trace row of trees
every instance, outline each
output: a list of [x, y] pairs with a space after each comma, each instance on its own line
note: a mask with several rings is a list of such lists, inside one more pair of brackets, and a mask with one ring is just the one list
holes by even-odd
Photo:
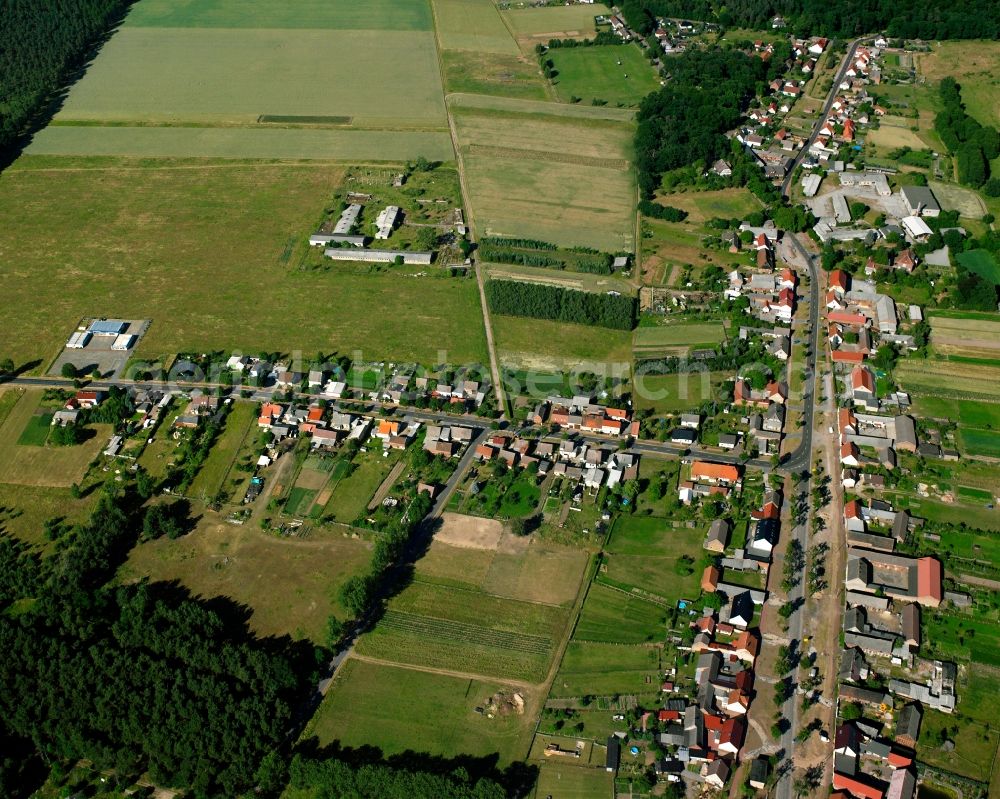
[[36, 0], [4, 0], [0, 9], [0, 151], [8, 149], [24, 131], [38, 111], [80, 64], [96, 41], [106, 32], [110, 24], [131, 4], [132, 0], [51, 0], [41, 3]]
[[769, 66], [759, 58], [752, 58], [741, 51], [717, 49], [691, 50], [670, 60], [671, 78], [664, 87], [644, 98], [638, 113], [635, 140], [637, 179], [644, 198], [651, 199], [664, 173], [700, 162], [708, 164], [731, 151], [723, 133], [737, 126], [760, 83], [766, 81]]
[[504, 263], [546, 268], [564, 269], [568, 268], [581, 272], [600, 274], [610, 274], [612, 270], [613, 258], [609, 253], [574, 253], [569, 257], [564, 253], [551, 250], [526, 250], [500, 244], [485, 243], [480, 245], [479, 252], [482, 260], [499, 263]]
[[714, 21], [725, 27], [769, 29], [774, 16], [779, 15], [786, 20], [795, 34], [852, 37], [862, 34], [883, 31], [893, 38], [946, 39], [997, 38], [1000, 34], [1000, 18], [995, 12], [995, 0], [964, 0], [960, 4], [947, 0], [868, 0], [862, 3], [855, 0], [736, 0], [720, 4], [707, 0], [623, 0], [618, 4], [630, 25], [644, 36], [655, 30], [655, 16]]
[[554, 320], [625, 330], [632, 330], [636, 324], [637, 302], [635, 297], [613, 294], [601, 294], [525, 282], [501, 280], [489, 280], [485, 287], [490, 310], [499, 314]]
[[982, 125], [966, 113], [961, 97], [960, 85], [951, 77], [945, 77], [938, 88], [942, 105], [935, 118], [935, 129], [948, 149], [956, 155], [959, 182], [979, 188], [989, 180], [989, 161], [1000, 156], [1000, 135], [995, 127]]

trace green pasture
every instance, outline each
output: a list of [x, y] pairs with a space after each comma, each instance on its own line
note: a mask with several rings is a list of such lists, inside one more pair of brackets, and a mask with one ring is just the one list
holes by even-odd
[[297, 0], [293, 4], [282, 0], [162, 0], [142, 0], [133, 6], [125, 22], [125, 27], [210, 28], [322, 29], [343, 30], [430, 31], [433, 26], [429, 3], [425, 0], [366, 0], [362, 3], [345, 0]]
[[730, 376], [721, 372], [693, 372], [662, 375], [637, 375], [634, 380], [634, 389], [636, 409], [650, 409], [657, 414], [674, 414], [695, 409], [703, 402], [717, 397], [720, 387]]
[[915, 410], [922, 415], [955, 420], [959, 423], [960, 427], [971, 427], [987, 429], [1000, 429], [1000, 403], [981, 402], [966, 400], [956, 400], [933, 396], [924, 395], [915, 398], [914, 402]]
[[37, 412], [31, 416], [16, 442], [20, 446], [45, 446], [51, 429], [52, 413], [45, 413]]
[[665, 634], [667, 609], [595, 582], [591, 587], [581, 612], [573, 637], [580, 641], [631, 644], [661, 641]]
[[566, 765], [547, 761], [541, 764], [533, 799], [545, 799], [549, 797], [556, 799], [605, 799], [613, 794], [614, 776], [601, 768], [585, 768], [572, 765]]
[[549, 51], [547, 57], [552, 60], [557, 74], [553, 81], [559, 99], [564, 102], [581, 102], [590, 103], [595, 99], [604, 101], [612, 105], [637, 106], [644, 97], [660, 87], [660, 81], [655, 71], [642, 51], [634, 43], [594, 47], [555, 48]]
[[50, 125], [36, 135], [26, 152], [39, 156], [118, 156], [140, 158], [310, 159], [348, 162], [387, 161], [405, 161], [421, 156], [433, 160], [446, 161], [455, 158], [450, 137], [445, 131], [280, 128], [262, 127], [159, 127]]
[[[974, 780], [989, 781], [992, 766], [1000, 737], [997, 732], [980, 723], [956, 720], [955, 716], [926, 708], [922, 720], [918, 744], [920, 760], [929, 764]], [[941, 748], [942, 730], [946, 730], [944, 737], [954, 742], [954, 750], [948, 751]]]
[[501, 684], [430, 673], [387, 665], [348, 660], [338, 674], [331, 689], [306, 729], [305, 736], [316, 735], [322, 745], [338, 741], [345, 746], [377, 746], [388, 755], [414, 750], [442, 756], [483, 756], [498, 752], [502, 763], [520, 760], [526, 755], [531, 738], [532, 713], [497, 716], [491, 719], [475, 710], [505, 688]]
[[226, 417], [224, 429], [218, 437], [209, 454], [191, 485], [188, 495], [211, 500], [218, 494], [244, 440], [252, 428], [256, 427], [256, 404], [248, 402], [236, 402]]
[[493, 0], [432, 0], [438, 36], [442, 50], [467, 50], [477, 52], [492, 52], [517, 56], [520, 51], [504, 22]]
[[550, 692], [551, 697], [578, 697], [588, 695], [612, 695], [626, 693], [648, 693], [659, 690], [659, 656], [657, 648], [640, 645], [630, 646], [608, 643], [598, 643], [573, 640], [569, 644]]
[[355, 457], [356, 467], [353, 472], [336, 483], [323, 513], [342, 523], [351, 524], [364, 513], [373, 495], [389, 474], [399, 457], [383, 458], [379, 452], [364, 452]]
[[434, 38], [430, 32], [166, 28], [125, 27], [109, 40], [81, 80], [74, 85], [56, 119], [60, 121], [195, 122], [212, 125], [255, 122], [260, 115], [327, 115], [369, 119], [397, 127], [414, 122], [444, 124], [445, 112]]
[[630, 364], [630, 332], [599, 328], [576, 324], [519, 317], [493, 316], [491, 320], [501, 363], [504, 367], [566, 370], [590, 363], [618, 365], [622, 374], [627, 374]]
[[441, 59], [446, 93], [462, 93], [494, 95], [531, 100], [545, 100], [546, 88], [536, 60], [519, 54], [509, 54], [501, 52], [460, 50], [441, 50]]
[[924, 620], [925, 634], [929, 649], [937, 656], [955, 660], [971, 661], [994, 667], [1000, 667], [1000, 625], [971, 616], [960, 614], [927, 613]]
[[[0, 249], [9, 332], [4, 352], [19, 363], [53, 358], [81, 317], [98, 313], [153, 320], [138, 349], [138, 356], [153, 358], [171, 353], [220, 349], [361, 353], [364, 359], [435, 363], [442, 347], [455, 364], [487, 361], [476, 281], [448, 278], [439, 271], [422, 275], [403, 267], [379, 270], [338, 264], [310, 272], [295, 268], [329, 198], [344, 176], [339, 167], [314, 164], [264, 164], [24, 157], [0, 176]], [[65, 201], [69, 197], [87, 197], [86, 207]]]
[[595, 22], [596, 15], [610, 15], [610, 10], [605, 4], [581, 4], [509, 9], [502, 12], [516, 35], [543, 38], [558, 38], [578, 36], [583, 37], [592, 37], [596, 29]]
[[977, 249], [963, 252], [956, 255], [956, 260], [965, 268], [996, 285], [1000, 285], [1000, 265], [989, 250]]
[[958, 431], [958, 436], [963, 452], [972, 455], [1000, 458], [1000, 431], [985, 430], [970, 428], [963, 428]]

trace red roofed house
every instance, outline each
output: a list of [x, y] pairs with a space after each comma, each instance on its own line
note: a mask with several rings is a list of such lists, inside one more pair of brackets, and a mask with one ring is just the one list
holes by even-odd
[[868, 325], [868, 320], [864, 315], [842, 311], [832, 311], [827, 314], [827, 318], [829, 322], [851, 327], [863, 328]]
[[830, 272], [828, 280], [830, 288], [840, 293], [844, 293], [848, 290], [849, 282], [849, 276], [843, 270], [837, 269]]
[[721, 570], [716, 566], [712, 565], [705, 568], [701, 581], [701, 587], [704, 592], [709, 593], [714, 593], [717, 589], [718, 583], [721, 576]]
[[942, 600], [942, 567], [940, 561], [932, 557], [923, 557], [917, 561], [917, 587], [915, 599], [919, 603], [937, 608]]
[[103, 391], [87, 390], [80, 390], [75, 393], [74, 399], [80, 408], [93, 408], [100, 404], [104, 397]]
[[855, 395], [859, 394], [865, 394], [873, 397], [875, 393], [875, 379], [873, 373], [865, 367], [861, 366], [856, 366], [851, 373], [851, 388]]
[[845, 521], [847, 529], [852, 532], [865, 532], [865, 523], [861, 513], [860, 504], [857, 500], [853, 500], [845, 504]]
[[858, 799], [884, 799], [885, 793], [884, 789], [877, 786], [874, 780], [864, 779], [849, 776], [835, 772], [833, 778], [833, 785], [835, 789], [845, 790]]
[[741, 477], [739, 467], [729, 464], [725, 464], [706, 461], [695, 461], [691, 468], [691, 480], [713, 483], [717, 482], [724, 483], [737, 483]]
[[860, 463], [860, 451], [856, 444], [852, 442], [844, 442], [841, 447], [840, 457], [842, 465], [850, 467], [857, 467]]

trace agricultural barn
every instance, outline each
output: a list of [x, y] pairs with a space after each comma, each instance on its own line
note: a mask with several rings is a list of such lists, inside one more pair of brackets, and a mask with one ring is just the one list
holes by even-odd
[[76, 331], [71, 336], [67, 343], [66, 347], [69, 349], [81, 349], [86, 347], [91, 338], [91, 333], [88, 331]]
[[127, 327], [127, 322], [120, 320], [96, 320], [90, 324], [89, 331], [94, 336], [117, 336], [124, 332]]
[[901, 196], [910, 214], [931, 217], [937, 217], [942, 210], [931, 189], [925, 186], [903, 186], [900, 191]]
[[124, 351], [129, 350], [134, 344], [136, 339], [136, 335], [125, 333], [117, 336], [112, 345], [112, 350]]
[[427, 252], [362, 249], [349, 250], [333, 249], [325, 249], [324, 255], [334, 260], [385, 263], [393, 263], [397, 257], [401, 257], [404, 264], [431, 265], [433, 253]]

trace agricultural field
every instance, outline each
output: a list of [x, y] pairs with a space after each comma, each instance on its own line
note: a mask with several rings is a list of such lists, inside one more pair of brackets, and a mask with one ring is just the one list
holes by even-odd
[[569, 644], [550, 692], [550, 697], [578, 697], [590, 694], [612, 696], [618, 694], [634, 694], [656, 692], [659, 688], [659, 648], [652, 646], [642, 645], [624, 646], [612, 643], [598, 643], [573, 640]]
[[631, 126], [585, 114], [577, 116], [538, 114], [538, 104], [525, 102], [517, 110], [510, 99], [492, 109], [452, 106], [462, 162], [465, 168], [472, 218], [478, 234], [532, 238], [565, 246], [587, 246], [610, 252], [633, 249], [635, 186], [629, 163], [631, 156]]
[[958, 399], [976, 399], [993, 400], [1000, 392], [1000, 367], [982, 364], [974, 364], [951, 361], [906, 359], [894, 369], [894, 377], [903, 389], [914, 394], [927, 394]]
[[915, 132], [905, 125], [913, 120], [899, 119], [900, 124], [892, 124], [883, 119], [879, 127], [869, 132], [867, 142], [885, 150], [893, 150], [903, 147], [908, 147], [914, 150], [924, 150], [928, 144]]
[[110, 425], [89, 425], [87, 429], [93, 434], [85, 441], [75, 446], [59, 447], [46, 445], [52, 409], [42, 405], [43, 391], [31, 389], [24, 392], [11, 404], [12, 392], [4, 392], [4, 405], [9, 408], [0, 426], [0, 482], [14, 485], [55, 488], [66, 488], [81, 481], [89, 466], [107, 444], [112, 431]]
[[530, 100], [546, 100], [546, 87], [538, 67], [537, 61], [525, 55], [463, 50], [442, 50], [441, 57], [446, 93], [462, 93], [494, 95]]
[[174, 0], [143, 0], [133, 6], [125, 22], [125, 27], [145, 27], [252, 28], [356, 30], [384, 29], [430, 31], [433, 25], [429, 3], [425, 0], [368, 0], [363, 4], [345, 0], [299, 0], [293, 5], [275, 0], [189, 0], [180, 4]]
[[564, 102], [590, 102], [598, 100], [617, 106], [637, 106], [642, 99], [660, 87], [659, 78], [643, 52], [634, 44], [624, 44], [585, 48], [557, 48], [549, 51], [547, 57], [553, 61], [556, 76], [552, 81], [559, 99]]
[[[10, 329], [5, 351], [19, 363], [50, 359], [81, 317], [98, 314], [153, 319], [136, 352], [149, 360], [172, 353], [218, 349], [363, 352], [365, 357], [433, 363], [443, 347], [454, 362], [485, 362], [487, 358], [476, 282], [425, 275], [403, 268], [381, 270], [345, 265], [311, 272], [295, 269], [326, 203], [344, 175], [341, 167], [313, 164], [258, 164], [204, 161], [140, 161], [99, 158], [72, 159], [23, 157], [0, 176], [0, 248]], [[209, 291], [200, 277], [210, 263], [216, 290]], [[87, 196], [85, 216], [66, 196]], [[267, 308], [261, 308], [261, 287], [266, 285]]]
[[[371, 663], [351, 658], [343, 665], [326, 697], [305, 731], [305, 737], [315, 735], [322, 746], [338, 740], [344, 746], [377, 746], [387, 755], [416, 750], [446, 757], [462, 755], [485, 756], [497, 752], [502, 765], [524, 758], [527, 754], [538, 709], [537, 700], [529, 690], [511, 688], [500, 683], [432, 673], [388, 665]], [[502, 709], [491, 717], [476, 712], [477, 707], [485, 707], [499, 694], [503, 696]], [[517, 691], [526, 704], [519, 714], [510, 701]]]
[[578, 549], [539, 542], [527, 547], [505, 532], [495, 548], [474, 548], [470, 546], [455, 546], [436, 539], [427, 553], [417, 564], [416, 581], [472, 590], [518, 600], [568, 606], [575, 600], [588, 559], [587, 554]]
[[538, 42], [544, 44], [553, 38], [592, 38], [596, 31], [595, 17], [599, 15], [609, 15], [610, 9], [605, 5], [596, 3], [546, 7], [509, 9], [501, 12], [507, 23], [525, 52], [530, 52]]
[[993, 667], [1000, 667], [1000, 625], [971, 616], [955, 613], [926, 614], [925, 626], [930, 649], [939, 657], [962, 661], [971, 661]]
[[84, 522], [88, 518], [97, 497], [97, 493], [90, 493], [74, 499], [69, 488], [60, 488], [0, 483], [0, 531], [43, 548], [50, 545], [45, 538], [43, 525], [47, 520], [59, 518], [68, 525]]
[[359, 640], [357, 650], [363, 656], [433, 668], [480, 674], [490, 677], [538, 683], [544, 680], [555, 648], [568, 620], [568, 611], [557, 607], [508, 599], [486, 594], [416, 582], [392, 600], [376, 627]]
[[662, 641], [666, 633], [667, 608], [639, 598], [622, 591], [595, 582], [590, 588], [574, 633], [574, 639], [578, 641], [603, 643], [632, 644], [650, 643]]
[[694, 372], [662, 375], [640, 375], [634, 378], [634, 400], [637, 410], [649, 409], [655, 414], [672, 414], [697, 408], [702, 402], [717, 398], [721, 387], [732, 376], [721, 372]]
[[351, 615], [338, 601], [338, 589], [351, 577], [367, 571], [370, 559], [370, 543], [340, 533], [314, 529], [307, 538], [280, 538], [264, 533], [254, 524], [235, 526], [227, 523], [218, 515], [206, 510], [194, 531], [178, 539], [160, 539], [135, 546], [117, 575], [120, 582], [129, 582], [147, 577], [153, 580], [177, 580], [194, 594], [206, 597], [225, 596], [251, 609], [250, 625], [260, 635], [289, 635], [298, 639], [307, 638], [318, 644], [324, 644], [327, 619], [332, 613], [342, 619]]
[[339, 478], [332, 484], [329, 498], [325, 506], [324, 515], [344, 524], [351, 524], [363, 514], [376, 491], [393, 469], [399, 459], [398, 453], [387, 458], [383, 458], [380, 450], [361, 451], [354, 459], [355, 469], [348, 475]]
[[729, 188], [711, 191], [674, 193], [658, 196], [657, 201], [664, 205], [675, 207], [687, 212], [688, 216], [684, 224], [698, 226], [713, 218], [741, 218], [761, 208], [760, 202], [745, 188]]
[[959, 431], [958, 435], [962, 451], [967, 454], [996, 458], [1000, 458], [1000, 431], [984, 430], [969, 428], [964, 428]]
[[631, 332], [554, 321], [494, 315], [491, 319], [500, 363], [505, 367], [552, 370], [583, 369], [605, 365], [616, 367], [624, 375], [629, 371], [631, 356]]
[[432, 0], [438, 39], [442, 50], [463, 50], [516, 55], [520, 52], [516, 42], [504, 22], [493, 0]]

